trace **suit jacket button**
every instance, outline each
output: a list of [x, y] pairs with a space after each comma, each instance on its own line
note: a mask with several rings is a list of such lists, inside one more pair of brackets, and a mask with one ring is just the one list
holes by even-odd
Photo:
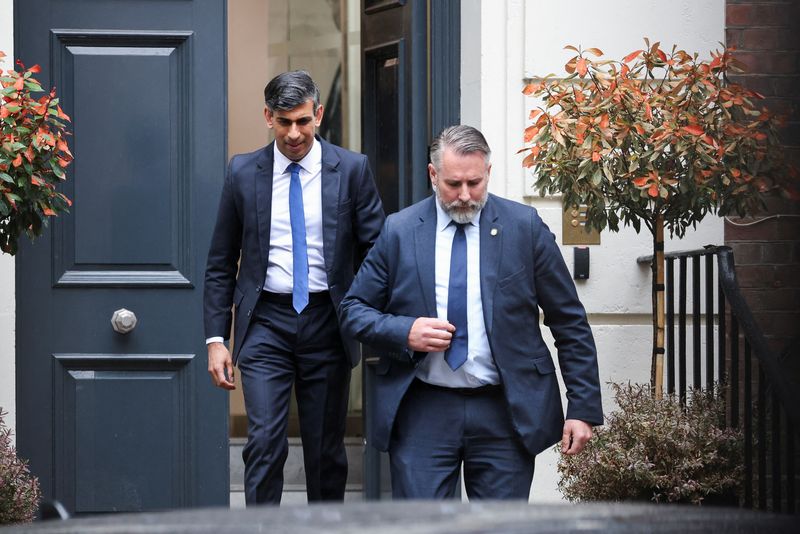
[[259, 291], [260, 293], [261, 287], [261, 286], [256, 286], [255, 290], [257, 294]]

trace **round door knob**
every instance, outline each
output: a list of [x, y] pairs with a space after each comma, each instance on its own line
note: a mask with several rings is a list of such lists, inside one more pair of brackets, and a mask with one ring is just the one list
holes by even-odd
[[117, 332], [121, 334], [126, 334], [133, 330], [137, 323], [137, 319], [135, 313], [129, 310], [123, 308], [115, 311], [111, 319], [112, 328]]

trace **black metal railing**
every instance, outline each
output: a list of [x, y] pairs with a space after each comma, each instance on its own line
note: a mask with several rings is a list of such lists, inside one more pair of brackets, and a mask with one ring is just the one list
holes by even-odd
[[[711, 389], [716, 382], [726, 385], [727, 425], [743, 430], [745, 475], [740, 502], [744, 507], [791, 513], [800, 510], [795, 467], [798, 451], [795, 446], [800, 426], [800, 389], [789, 376], [775, 351], [770, 348], [741, 293], [737, 282], [732, 249], [722, 246], [665, 254], [666, 326], [665, 391], [685, 401], [688, 389]], [[638, 263], [650, 263], [652, 256], [637, 258]], [[687, 313], [689, 298], [689, 280], [691, 284], [691, 313]], [[687, 328], [691, 325], [691, 344], [687, 338]]]

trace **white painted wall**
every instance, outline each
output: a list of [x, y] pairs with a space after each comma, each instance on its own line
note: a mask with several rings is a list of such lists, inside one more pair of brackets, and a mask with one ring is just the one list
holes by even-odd
[[[563, 76], [563, 65], [572, 56], [562, 48], [568, 44], [602, 48], [607, 57], [618, 59], [642, 46], [644, 35], [668, 49], [675, 44], [689, 52], [699, 52], [703, 58], [724, 40], [724, 0], [610, 0], [603, 2], [580, 0], [564, 3], [535, 0], [462, 0], [462, 122], [481, 129], [493, 150], [490, 192], [535, 206], [561, 243], [561, 201], [557, 198], [541, 198], [530, 189], [531, 178], [515, 151], [523, 146], [522, 137], [528, 111], [534, 102], [521, 94], [524, 78], [554, 73]], [[616, 381], [646, 382], [650, 375], [651, 331], [650, 268], [636, 264], [636, 257], [652, 253], [651, 237], [647, 231], [638, 235], [630, 228], [617, 233], [603, 232], [601, 245], [591, 247], [591, 279], [577, 282], [579, 294], [587, 310], [597, 344], [601, 382]], [[531, 501], [539, 502], [558, 501], [561, 497], [557, 489], [556, 454], [548, 451], [538, 456]], [[688, 233], [682, 241], [667, 239], [666, 250], [684, 250], [723, 242], [723, 220], [709, 216], [696, 230]], [[608, 388], [604, 386], [603, 404], [607, 414], [614, 406]], [[561, 250], [567, 263], [572, 268], [572, 246], [565, 246]]]
[[[9, 413], [5, 419], [6, 426], [15, 430], [15, 279], [14, 260], [12, 256], [0, 253], [0, 408]], [[13, 1], [1, 1], [0, 6], [0, 48], [7, 56], [4, 60], [0, 60], [0, 69], [6, 70], [11, 68], [13, 64]]]

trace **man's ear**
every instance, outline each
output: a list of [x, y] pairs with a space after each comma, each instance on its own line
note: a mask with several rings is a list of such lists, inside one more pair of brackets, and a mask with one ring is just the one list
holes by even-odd
[[438, 177], [436, 171], [436, 170], [432, 163], [429, 163], [428, 166], [429, 177], [432, 185], [436, 186], [438, 181]]
[[273, 127], [273, 121], [274, 119], [272, 111], [270, 110], [268, 106], [264, 106], [264, 114], [267, 125], [271, 130]]
[[315, 113], [315, 127], [317, 127], [318, 128], [321, 124], [324, 113], [324, 107], [321, 103], [317, 109]]

